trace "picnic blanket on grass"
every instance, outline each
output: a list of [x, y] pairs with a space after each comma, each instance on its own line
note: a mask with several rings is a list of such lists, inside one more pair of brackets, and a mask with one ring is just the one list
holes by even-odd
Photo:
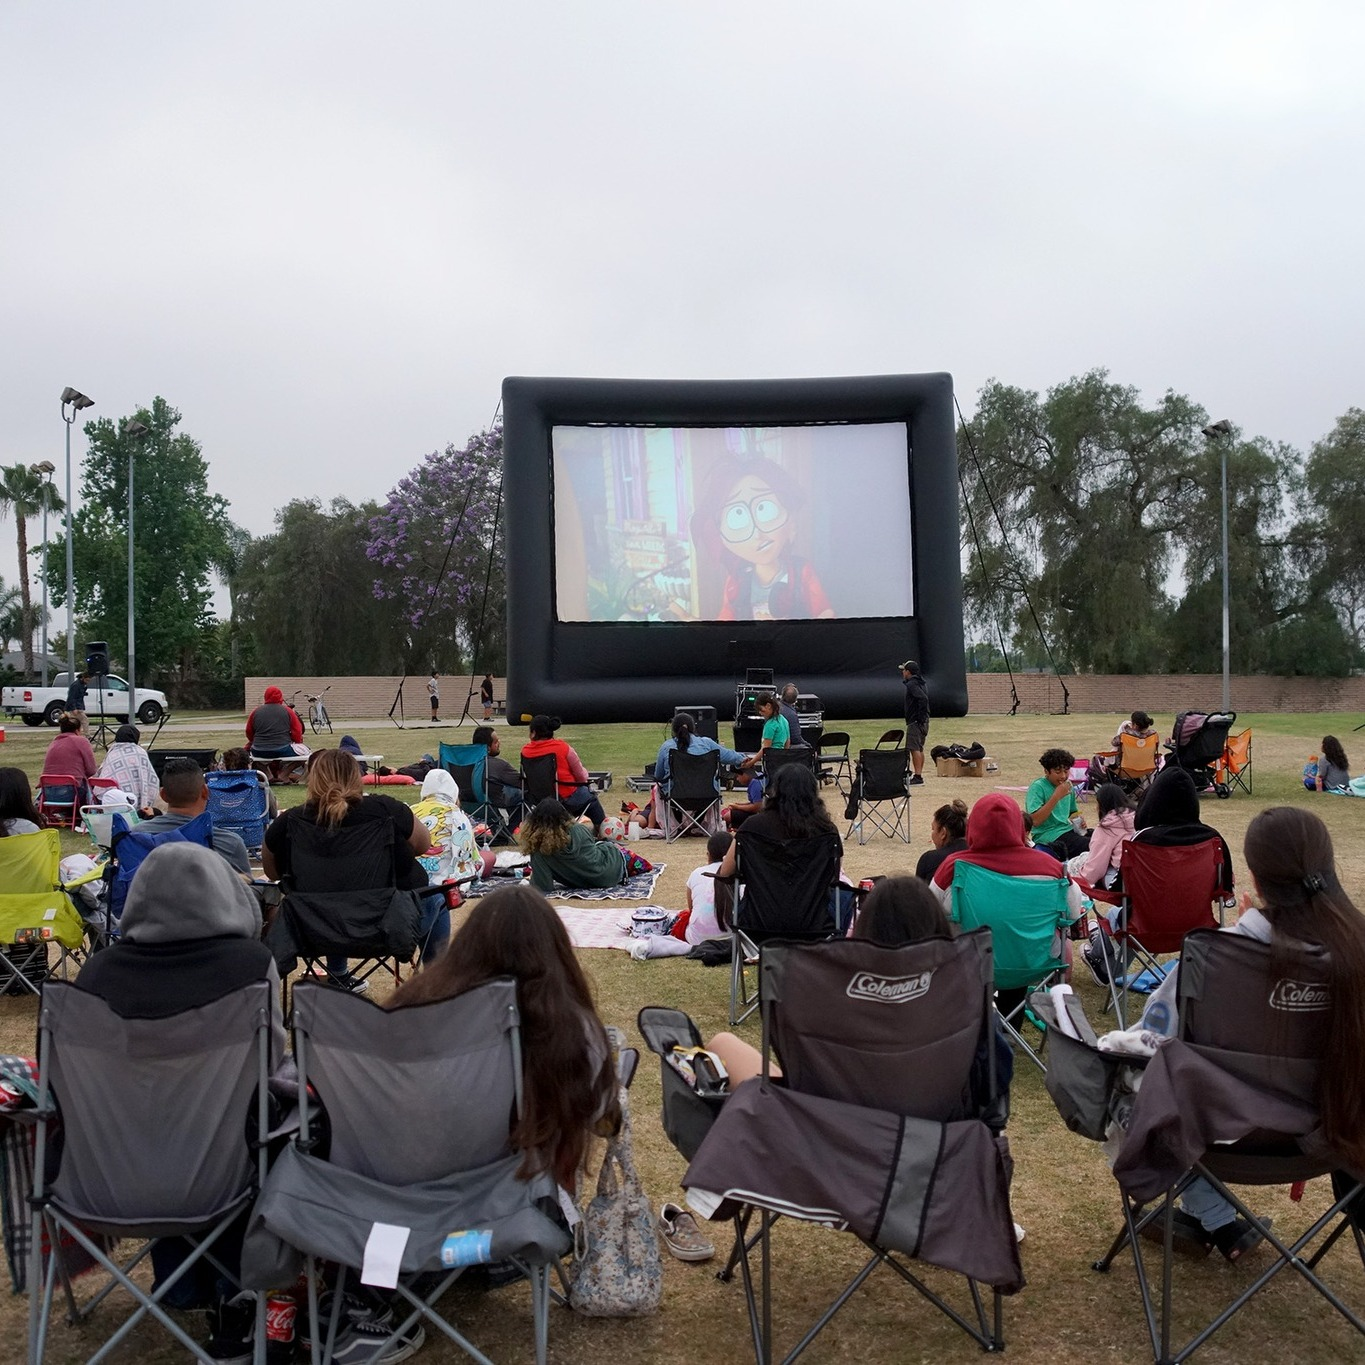
[[[569, 888], [556, 883], [549, 895], [552, 900], [648, 900], [652, 898], [658, 878], [666, 869], [666, 863], [655, 864], [651, 871], [639, 874], [611, 887], [589, 888]], [[464, 893], [467, 899], [481, 897], [504, 885], [512, 884], [510, 879], [494, 875], [472, 885]]]
[[636, 940], [628, 929], [620, 928], [620, 911], [573, 906], [555, 905], [555, 909], [566, 929], [576, 949], [618, 949], [628, 952]]

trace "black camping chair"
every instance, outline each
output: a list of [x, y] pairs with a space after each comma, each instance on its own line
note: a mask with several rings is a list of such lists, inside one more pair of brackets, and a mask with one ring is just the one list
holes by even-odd
[[696, 754], [682, 749], [669, 753], [669, 788], [662, 814], [666, 839], [671, 842], [690, 832], [706, 837], [720, 828], [720, 796], [718, 788], [719, 754], [716, 750]]
[[770, 784], [781, 769], [787, 766], [803, 767], [815, 775], [817, 768], [817, 751], [809, 746], [802, 745], [783, 749], [771, 748], [764, 751], [763, 762], [766, 782]]
[[[830, 938], [844, 930], [838, 914], [842, 844], [836, 831], [804, 839], [773, 840], [742, 825], [735, 835], [736, 867], [733, 889], [735, 899], [730, 925], [732, 945], [729, 1023], [735, 1027], [759, 1007], [757, 983], [751, 991], [748, 972], [757, 966], [760, 943], [773, 938], [810, 941]], [[717, 913], [728, 879], [717, 878]]]
[[852, 770], [849, 749], [851, 738], [847, 732], [822, 732], [817, 751], [818, 777], [821, 784], [832, 782], [841, 793], [847, 793], [846, 783], [852, 783]]
[[[781, 1216], [851, 1231], [870, 1256], [783, 1360], [799, 1356], [876, 1267], [886, 1265], [986, 1350], [1003, 1349], [1003, 1297], [1023, 1284], [1008, 1197], [1008, 1162], [999, 1133], [1005, 1110], [994, 1068], [991, 935], [977, 932], [893, 948], [855, 939], [819, 944], [768, 943], [761, 950], [763, 1061], [761, 1079], [728, 1098], [700, 1142], [684, 1181], [689, 1190], [725, 1193], [713, 1216], [733, 1216], [737, 1236], [722, 1281], [741, 1271], [758, 1365], [774, 1360], [771, 1227]], [[967, 1303], [959, 1311], [906, 1264], [915, 1258], [965, 1275]], [[652, 1046], [662, 1020], [641, 1015], [641, 1030]], [[783, 1067], [781, 1082], [772, 1076], [773, 1059]], [[758, 1249], [757, 1288], [750, 1257]]]
[[[1177, 1039], [1161, 1048], [1147, 1065], [1114, 1171], [1123, 1193], [1124, 1227], [1095, 1269], [1106, 1272], [1122, 1249], [1131, 1247], [1153, 1355], [1170, 1363], [1184, 1361], [1282, 1271], [1291, 1267], [1364, 1336], [1365, 1324], [1316, 1273], [1324, 1255], [1348, 1231], [1365, 1268], [1365, 1182], [1344, 1173], [1342, 1162], [1322, 1146], [1318, 1112], [1319, 1078], [1327, 1066], [1360, 1066], [1359, 1057], [1334, 1057], [1328, 1052], [1327, 1025], [1330, 1000], [1327, 965], [1321, 951], [1301, 951], [1284, 960], [1279, 950], [1240, 935], [1199, 928], [1185, 937], [1178, 979], [1179, 1026]], [[1203, 1178], [1260, 1232], [1276, 1259], [1205, 1326], [1177, 1350], [1170, 1341], [1176, 1198], [1197, 1178]], [[1326, 1175], [1334, 1176], [1333, 1202], [1300, 1236], [1282, 1235], [1236, 1194], [1233, 1185], [1282, 1185]], [[1139, 1233], [1159, 1220], [1163, 1238], [1159, 1321]]]
[[383, 970], [400, 980], [402, 963], [410, 962], [420, 945], [421, 895], [446, 895], [444, 885], [412, 890], [397, 887], [394, 862], [395, 829], [390, 821], [372, 821], [349, 827], [329, 829], [298, 819], [290, 830], [290, 871], [281, 881], [283, 895], [280, 910], [266, 937], [280, 968], [284, 991], [297, 960], [331, 985], [347, 985], [326, 966], [327, 957], [340, 956], [360, 960], [346, 973], [362, 981]]
[[909, 812], [910, 798], [908, 787], [910, 761], [908, 749], [885, 750], [878, 748], [860, 750], [848, 804], [851, 817], [846, 839], [856, 835], [860, 845], [866, 843], [869, 826], [892, 839], [909, 842]]

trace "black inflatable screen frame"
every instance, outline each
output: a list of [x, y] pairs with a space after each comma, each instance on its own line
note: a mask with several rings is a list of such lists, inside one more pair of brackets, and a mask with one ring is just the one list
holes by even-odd
[[[676, 704], [711, 704], [724, 721], [733, 716], [736, 686], [749, 666], [774, 668], [778, 683], [789, 679], [821, 698], [826, 715], [843, 719], [894, 717], [904, 710], [899, 661], [917, 657], [928, 680], [934, 715], [964, 715], [967, 707], [959, 547], [957, 463], [951, 375], [935, 374], [789, 380], [673, 381], [508, 377], [503, 382], [508, 645], [507, 714], [513, 723], [541, 712], [580, 722], [669, 720]], [[789, 426], [815, 422], [888, 422], [907, 423], [916, 614], [912, 617], [785, 621], [570, 623], [555, 619], [552, 428], [557, 425], [608, 424], [658, 426]], [[867, 574], [878, 572], [877, 545], [864, 543], [853, 524], [848, 529], [848, 553], [865, 558]]]

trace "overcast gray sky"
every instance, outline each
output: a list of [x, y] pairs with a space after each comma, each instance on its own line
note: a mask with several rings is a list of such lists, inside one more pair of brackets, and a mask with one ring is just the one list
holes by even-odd
[[[505, 374], [723, 378], [951, 371], [966, 409], [987, 377], [1041, 389], [1098, 365], [1153, 398], [1172, 386], [1247, 430], [1306, 448], [1349, 406], [1362, 404], [1363, 7], [1356, 3], [911, 3], [596, 0], [514, 3], [178, 3], [6, 0], [0, 18], [0, 462], [63, 458], [58, 396], [68, 383], [96, 398], [93, 414], [119, 418], [159, 393], [180, 409], [237, 521], [259, 534], [290, 497], [381, 497], [426, 452], [488, 424]], [[12, 530], [3, 530], [0, 575], [15, 581]]]

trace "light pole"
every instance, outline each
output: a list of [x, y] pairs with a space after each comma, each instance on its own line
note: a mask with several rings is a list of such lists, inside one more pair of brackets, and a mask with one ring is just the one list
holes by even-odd
[[126, 423], [123, 433], [131, 439], [128, 454], [128, 583], [127, 628], [128, 718], [130, 724], [136, 723], [135, 644], [134, 581], [134, 478], [135, 452], [139, 446], [145, 447], [148, 428], [145, 423], [135, 419]]
[[48, 685], [49, 661], [48, 621], [49, 605], [48, 580], [48, 513], [50, 501], [50, 489], [52, 476], [55, 472], [55, 466], [49, 459], [30, 465], [31, 471], [43, 475], [47, 486], [43, 501], [43, 556], [42, 571], [43, 587], [41, 644], [42, 650], [41, 684], [45, 689]]
[[66, 509], [65, 531], [66, 537], [66, 567], [65, 600], [67, 612], [67, 665], [68, 687], [75, 677], [74, 584], [74, 565], [72, 527], [71, 443], [71, 428], [77, 412], [93, 405], [93, 400], [68, 385], [63, 391], [61, 397], [61, 413], [66, 426], [66, 456], [65, 463]]
[[1203, 428], [1201, 433], [1211, 442], [1218, 439], [1221, 458], [1222, 617], [1222, 708], [1225, 713], [1230, 710], [1230, 627], [1229, 604], [1229, 521], [1227, 471], [1228, 447], [1233, 430], [1230, 420], [1222, 419]]

